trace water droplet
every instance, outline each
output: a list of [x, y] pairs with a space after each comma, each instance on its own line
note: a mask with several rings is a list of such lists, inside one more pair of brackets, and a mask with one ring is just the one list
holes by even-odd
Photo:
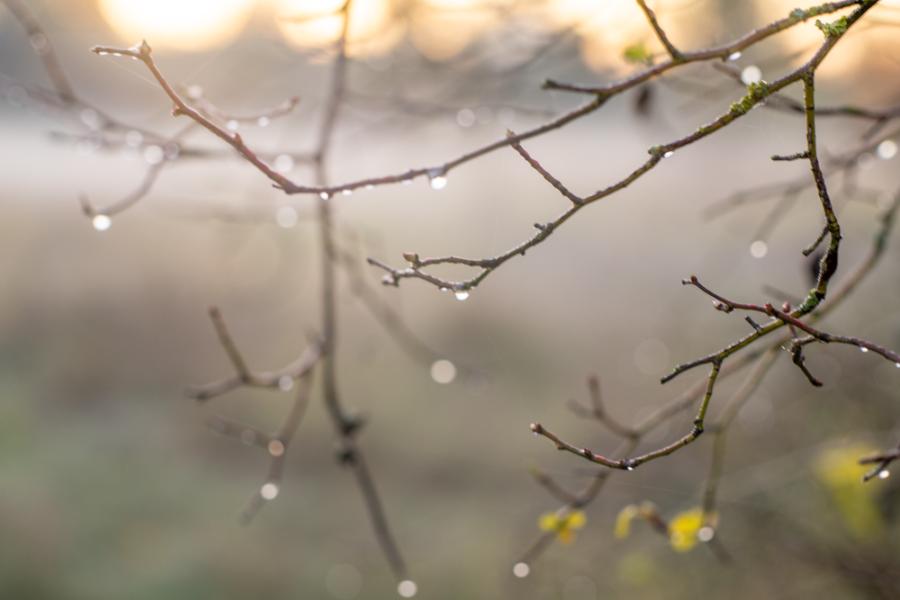
[[516, 577], [521, 578], [527, 577], [530, 573], [530, 567], [527, 563], [523, 562], [517, 562], [513, 567], [513, 573]]
[[164, 151], [159, 145], [150, 145], [145, 147], [143, 154], [144, 159], [148, 164], [153, 165], [159, 164], [164, 159]]
[[143, 135], [138, 131], [133, 130], [128, 132], [125, 137], [125, 142], [128, 146], [133, 147], [138, 147], [142, 144], [143, 140]]
[[698, 531], [697, 536], [698, 540], [705, 543], [709, 542], [713, 539], [715, 535], [715, 531], [712, 527], [704, 526]]
[[445, 359], [441, 359], [434, 362], [431, 367], [430, 372], [432, 379], [439, 384], [449, 384], [456, 378], [457, 370], [455, 366], [451, 361]]
[[286, 173], [292, 170], [294, 166], [294, 158], [287, 154], [280, 154], [276, 156], [274, 163], [274, 168], [277, 172], [282, 173]]
[[274, 457], [279, 457], [283, 455], [285, 451], [285, 447], [284, 443], [280, 440], [275, 439], [270, 441], [267, 446], [267, 449], [270, 455]]
[[741, 75], [741, 80], [745, 85], [749, 85], [753, 83], [759, 83], [762, 79], [762, 73], [759, 67], [755, 65], [749, 65], [742, 70]]
[[402, 184], [403, 185], [411, 185], [412, 183], [412, 179], [405, 179], [401, 182]]
[[630, 466], [626, 466], [625, 469], [627, 471], [634, 471], [635, 469], [635, 467], [628, 465]]
[[374, 184], [367, 184], [366, 186], [365, 184], [365, 189], [368, 190], [374, 189]]
[[257, 119], [257, 125], [262, 128], [267, 127], [270, 123], [270, 119], [266, 116], [262, 116]]
[[199, 85], [190, 85], [187, 89], [187, 96], [190, 98], [195, 100], [201, 98], [203, 94], [203, 88]]
[[868, 348], [864, 347], [860, 347], [860, 351], [864, 353], [866, 353], [870, 350]]
[[250, 445], [254, 445], [256, 441], [257, 437], [256, 432], [251, 429], [246, 429], [240, 433], [240, 438], [243, 444]]
[[231, 120], [230, 120], [226, 123], [226, 127], [229, 131], [234, 132], [238, 130], [240, 125], [238, 121], [233, 119]]
[[278, 386], [281, 391], [289, 391], [293, 388], [294, 384], [294, 379], [288, 375], [283, 375], [278, 380]]
[[463, 108], [458, 111], [456, 117], [456, 121], [459, 126], [464, 128], [468, 128], [475, 124], [476, 117], [475, 112], [468, 108]]
[[324, 200], [328, 200], [330, 197], [330, 196], [329, 192], [325, 191], [321, 191], [319, 195], [320, 199]]
[[271, 482], [267, 482], [261, 487], [260, 492], [261, 497], [266, 500], [271, 500], [275, 499], [278, 495], [280, 490], [277, 484]]
[[884, 160], [888, 160], [897, 155], [898, 147], [896, 143], [892, 140], [884, 140], [877, 146], [876, 153], [878, 157]]
[[767, 255], [768, 249], [767, 243], [761, 240], [757, 240], [752, 242], [750, 246], [750, 254], [755, 258], [759, 259], [764, 257]]
[[663, 154], [663, 158], [669, 158], [674, 155], [674, 152], [672, 151], [668, 151]]
[[340, 192], [345, 196], [349, 196], [352, 195], [353, 191], [350, 189], [344, 189]]
[[455, 292], [455, 298], [460, 301], [464, 301], [469, 298], [470, 294], [467, 290], [459, 290]]
[[880, 471], [878, 475], [879, 479], [886, 479], [890, 477], [890, 471], [886, 469], [884, 469]]
[[734, 51], [736, 52], [732, 52], [728, 57], [728, 61], [735, 61], [741, 58], [743, 52], [739, 51]]
[[415, 582], [411, 580], [402, 580], [398, 585], [397, 589], [400, 596], [406, 598], [410, 598], [415, 596], [417, 592], [417, 586]]
[[111, 225], [111, 219], [108, 215], [102, 214], [98, 214], [93, 217], [92, 221], [92, 225], [96, 231], [105, 231], [109, 229]]
[[447, 178], [443, 175], [437, 175], [429, 178], [430, 180], [430, 185], [433, 190], [440, 190], [446, 187], [447, 183]]
[[900, 362], [896, 363], [895, 362], [895, 367], [899, 369], [900, 369]]
[[99, 51], [98, 50], [97, 55], [101, 56], [105, 56], [109, 54], [109, 52], [105, 51]]

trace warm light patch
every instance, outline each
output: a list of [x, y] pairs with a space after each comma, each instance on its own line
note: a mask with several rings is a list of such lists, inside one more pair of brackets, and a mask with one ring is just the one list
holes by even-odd
[[248, 20], [254, 0], [99, 0], [99, 9], [102, 16], [123, 40], [129, 43], [138, 43], [144, 38], [155, 48], [165, 47], [188, 51], [203, 50], [225, 44], [238, 35]]
[[[331, 47], [338, 41], [342, 28], [342, 18], [339, 13], [344, 0], [275, 0], [276, 19], [279, 30], [290, 44], [303, 49], [318, 49]], [[354, 0], [350, 6], [347, 52], [351, 56], [363, 56], [384, 54], [393, 48], [402, 36], [402, 30], [393, 18], [393, 9], [390, 0]]]
[[484, 3], [467, 0], [431, 0], [416, 8], [410, 19], [410, 39], [415, 47], [428, 59], [438, 61], [450, 60], [458, 55], [480, 36], [497, 23], [497, 12]]

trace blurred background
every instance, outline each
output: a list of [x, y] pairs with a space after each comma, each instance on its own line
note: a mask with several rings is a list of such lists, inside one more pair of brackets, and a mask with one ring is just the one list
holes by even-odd
[[[538, 533], [538, 516], [559, 506], [528, 474], [537, 466], [570, 487], [582, 486], [594, 469], [528, 433], [535, 420], [575, 443], [610, 453], [618, 442], [609, 432], [567, 410], [568, 399], [586, 399], [585, 377], [599, 374], [608, 409], [625, 423], [634, 423], [705, 375], [697, 371], [661, 387], [659, 376], [746, 333], [741, 317], [712, 311], [707, 298], [679, 282], [692, 273], [729, 298], [772, 301], [771, 287], [802, 298], [810, 284], [810, 263], [799, 253], [820, 231], [821, 210], [813, 191], [754, 199], [726, 212], [714, 210], [735, 192], [807, 177], [806, 164], [770, 162], [769, 155], [799, 151], [804, 143], [803, 117], [766, 106], [670, 158], [631, 187], [583, 211], [545, 243], [500, 268], [463, 302], [414, 280], [384, 289], [365, 255], [401, 266], [401, 252], [487, 257], [509, 249], [566, 206], [565, 200], [508, 148], [456, 169], [440, 191], [422, 180], [334, 198], [341, 237], [359, 254], [359, 274], [435, 354], [405, 352], [341, 281], [339, 379], [346, 403], [370, 422], [360, 437], [421, 598], [731, 598], [888, 597], [900, 579], [896, 477], [860, 484], [856, 457], [897, 444], [898, 368], [852, 347], [809, 346], [806, 364], [826, 385], [815, 390], [784, 355], [741, 413], [731, 436], [721, 488], [718, 538], [734, 559], [726, 565], [702, 545], [682, 554], [643, 522], [623, 541], [612, 536], [616, 514], [626, 505], [651, 499], [667, 518], [699, 504], [710, 457], [709, 438], [632, 473], [614, 473], [571, 544], [554, 543], [522, 579], [511, 568]], [[168, 152], [129, 131], [116, 140], [97, 130], [97, 114], [42, 102], [34, 87], [48, 85], [35, 44], [0, 2], [0, 192], [3, 198], [0, 222], [0, 598], [392, 598], [398, 593], [371, 531], [352, 476], [335, 462], [332, 430], [317, 394], [292, 446], [280, 495], [246, 528], [236, 517], [265, 479], [267, 454], [210, 430], [207, 419], [220, 414], [272, 431], [289, 408], [291, 393], [240, 390], [201, 406], [184, 397], [184, 388], [232, 373], [205, 313], [218, 304], [252, 368], [274, 369], [294, 359], [318, 323], [319, 280], [313, 199], [280, 195], [259, 173], [227, 152], [210, 159]], [[441, 163], [514, 130], [522, 131], [576, 106], [583, 99], [540, 89], [543, 81], [607, 82], [638, 68], [625, 55], [658, 56], [659, 45], [631, 0], [354, 0], [351, 11], [347, 102], [337, 129], [329, 175], [335, 183]], [[45, 0], [26, 3], [44, 28], [78, 97], [113, 117], [168, 136], [184, 127], [139, 62], [90, 54], [92, 44], [131, 45], [146, 38], [166, 76], [230, 113], [253, 114], [299, 95], [299, 107], [288, 116], [236, 124], [245, 140], [297, 180], [313, 181], [297, 155], [314, 148], [338, 33], [337, 0]], [[618, 97], [589, 118], [524, 144], [547, 168], [579, 194], [605, 187], [644, 161], [648, 147], [680, 137], [723, 112], [744, 93], [741, 84], [708, 65], [697, 65]], [[884, 1], [842, 40], [819, 72], [818, 103], [887, 109], [900, 103], [900, 2]], [[887, 136], [830, 179], [845, 231], [838, 281], [866, 255], [882, 211], [899, 187], [896, 139]], [[723, 43], [812, 2], [661, 0], [652, 4], [675, 44], [687, 50]], [[900, 242], [895, 231], [882, 262], [822, 328], [900, 348]], [[807, 23], [764, 42], [728, 63], [740, 79], [774, 79], [807, 58], [822, 34]], [[145, 198], [96, 230], [78, 205], [81, 194], [102, 207], [137, 189], [146, 170], [163, 159], [167, 165]], [[820, 145], [828, 157], [860, 149], [869, 121], [835, 117], [820, 120]], [[645, 441], [648, 449], [688, 431], [691, 416], [682, 414]], [[220, 153], [220, 141], [195, 131], [184, 145]], [[712, 409], [714, 416], [739, 381], [723, 380]]]

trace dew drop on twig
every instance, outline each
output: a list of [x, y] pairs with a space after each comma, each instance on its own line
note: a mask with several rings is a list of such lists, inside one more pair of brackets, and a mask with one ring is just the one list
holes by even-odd
[[272, 457], [279, 457], [283, 455], [285, 451], [285, 444], [280, 440], [276, 439], [270, 441], [267, 446], [267, 450]]
[[438, 175], [430, 178], [430, 185], [433, 190], [440, 190], [446, 187], [447, 183], [447, 178], [443, 175]]
[[454, 364], [450, 361], [446, 359], [441, 359], [434, 362], [431, 367], [430, 372], [432, 379], [439, 384], [448, 384], [455, 380], [457, 374], [457, 370]]
[[741, 75], [741, 80], [745, 85], [749, 85], [753, 83], [759, 83], [762, 79], [762, 73], [759, 67], [755, 65], [749, 65], [742, 70]]
[[294, 159], [290, 155], [286, 154], [280, 154], [276, 156], [274, 163], [274, 168], [277, 172], [282, 173], [286, 173], [292, 170], [294, 166]]
[[[282, 375], [278, 380], [278, 386], [281, 391], [290, 391], [294, 385], [294, 381], [292, 377], [288, 375]], [[290, 208], [289, 206], [284, 208]]]
[[397, 589], [400, 596], [406, 598], [411, 598], [415, 596], [417, 592], [417, 586], [415, 582], [411, 580], [404, 580], [399, 583]]
[[767, 255], [768, 249], [767, 243], [761, 240], [757, 240], [752, 242], [750, 246], [750, 254], [755, 258], [759, 259], [764, 257]]
[[878, 157], [884, 160], [888, 160], [897, 155], [898, 147], [894, 141], [889, 139], [883, 141], [877, 146], [876, 153]]
[[105, 231], [109, 229], [111, 225], [111, 219], [108, 215], [102, 214], [98, 214], [93, 217], [92, 221], [92, 225], [95, 230], [100, 231]]
[[279, 488], [277, 484], [270, 482], [266, 482], [260, 489], [260, 495], [263, 499], [268, 500], [273, 500], [278, 496], [279, 492]]

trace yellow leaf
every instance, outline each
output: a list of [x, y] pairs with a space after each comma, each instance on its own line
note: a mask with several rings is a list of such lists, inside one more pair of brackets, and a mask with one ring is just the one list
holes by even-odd
[[556, 513], [550, 512], [551, 513], [546, 513], [540, 516], [538, 523], [539, 528], [543, 531], [555, 531], [559, 529], [560, 519]]
[[692, 549], [697, 543], [698, 539], [697, 534], [704, 524], [704, 514], [702, 508], [695, 508], [682, 512], [676, 515], [669, 523], [669, 531], [670, 543], [675, 550], [681, 552], [686, 552]]
[[618, 539], [624, 539], [628, 537], [630, 533], [631, 522], [638, 514], [638, 508], [634, 505], [626, 505], [619, 513], [616, 519], [614, 529], [614, 536]]

